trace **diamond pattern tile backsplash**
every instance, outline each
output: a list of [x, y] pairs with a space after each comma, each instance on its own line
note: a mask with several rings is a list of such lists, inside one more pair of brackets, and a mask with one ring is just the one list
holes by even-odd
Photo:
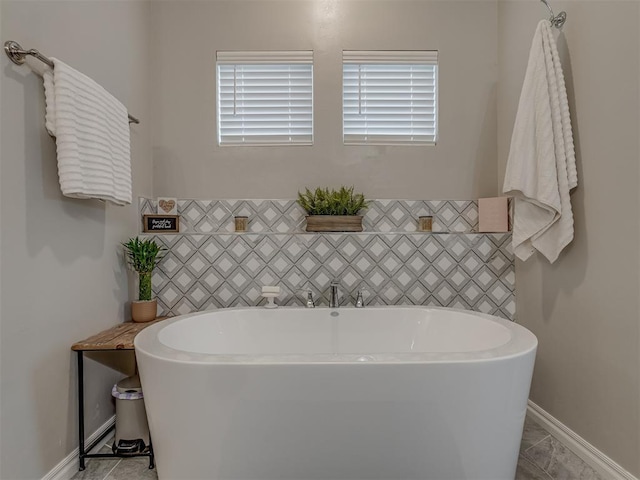
[[[515, 273], [510, 234], [488, 234], [472, 233], [477, 226], [477, 203], [472, 201], [416, 201], [376, 200], [372, 202], [363, 221], [365, 233], [304, 233], [304, 212], [291, 200], [178, 200], [182, 233], [156, 235], [152, 237], [169, 249], [153, 276], [153, 289], [157, 297], [161, 315], [178, 315], [211, 308], [262, 305], [266, 301], [260, 297], [262, 285], [280, 285], [282, 292], [276, 302], [281, 305], [304, 305], [307, 290], [312, 290], [317, 305], [328, 305], [329, 284], [334, 279], [340, 280], [340, 305], [353, 304], [358, 290], [363, 289], [366, 305], [426, 305], [455, 307], [490, 313], [509, 319], [515, 318]], [[434, 218], [434, 233], [416, 232], [416, 217], [431, 213]], [[233, 215], [247, 215], [250, 219], [248, 233], [233, 233]], [[147, 199], [140, 199], [140, 213], [155, 213], [154, 201]]]

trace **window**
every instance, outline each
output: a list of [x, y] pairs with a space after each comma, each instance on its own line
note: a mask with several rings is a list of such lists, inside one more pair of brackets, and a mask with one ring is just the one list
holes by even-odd
[[218, 145], [280, 145], [287, 144], [310, 145], [313, 141], [313, 51], [290, 51], [288, 52], [217, 52], [217, 97]]
[[437, 51], [343, 51], [343, 136], [345, 144], [384, 144], [435, 145], [437, 136]]

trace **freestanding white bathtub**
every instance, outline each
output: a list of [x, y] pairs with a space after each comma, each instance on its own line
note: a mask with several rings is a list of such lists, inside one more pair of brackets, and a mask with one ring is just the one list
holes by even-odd
[[355, 480], [365, 479], [404, 480], [513, 480], [515, 472], [537, 342], [534, 335], [521, 326], [493, 316], [461, 310], [417, 307], [315, 308], [281, 308], [276, 309], [250, 308], [215, 310], [177, 317], [146, 328], [134, 340], [160, 479], [237, 480]]

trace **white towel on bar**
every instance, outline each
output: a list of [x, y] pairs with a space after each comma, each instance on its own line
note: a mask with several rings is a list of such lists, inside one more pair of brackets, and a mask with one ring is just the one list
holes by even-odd
[[45, 124], [49, 133], [56, 138], [59, 180], [62, 192], [66, 196], [77, 198], [95, 198], [110, 201], [118, 205], [130, 204], [132, 200], [131, 160], [130, 155], [130, 135], [127, 110], [119, 101], [93, 80], [53, 57], [54, 68], [43, 71], [46, 106]]
[[538, 24], [531, 48], [514, 127], [503, 188], [503, 193], [514, 196], [513, 227], [513, 250], [518, 259], [527, 260], [536, 249], [552, 263], [557, 259], [563, 248], [571, 242], [574, 234], [570, 195], [570, 190], [578, 185], [573, 138], [564, 78], [549, 20], [543, 20]]

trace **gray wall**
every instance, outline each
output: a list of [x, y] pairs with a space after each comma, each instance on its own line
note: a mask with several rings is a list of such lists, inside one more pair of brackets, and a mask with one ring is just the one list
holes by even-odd
[[[153, 3], [153, 82], [151, 86], [155, 124], [153, 134], [154, 186], [156, 195], [189, 198], [292, 198], [305, 186], [353, 184], [371, 198], [468, 199], [497, 194], [496, 145], [497, 1], [324, 0], [320, 1], [238, 0], [234, 1], [162, 1]], [[215, 50], [270, 50], [314, 49], [314, 104], [315, 144], [311, 147], [220, 147], [216, 145], [215, 104]], [[438, 49], [440, 67], [440, 122], [438, 146], [433, 147], [343, 146], [341, 128], [342, 49]]]
[[[621, 1], [559, 2], [552, 3], [555, 10], [566, 9], [568, 20], [557, 41], [566, 77], [576, 143], [579, 185], [572, 198], [575, 220], [575, 239], [553, 266], [540, 257], [516, 264], [517, 292], [517, 319], [536, 334], [540, 343], [531, 393], [532, 400], [634, 474], [640, 476], [640, 394], [639, 250], [640, 240], [639, 204], [640, 56], [640, 3]], [[533, 32], [542, 15], [542, 7], [534, 2], [505, 2], [499, 5], [499, 133], [498, 138], [501, 185], [520, 91]]]
[[[546, 10], [538, 2], [496, 1], [217, 1], [205, 2], [1, 1], [1, 40], [12, 38], [64, 60], [98, 80], [123, 101], [144, 123], [132, 127], [135, 195], [212, 198], [237, 197], [260, 198], [292, 197], [301, 186], [324, 184], [354, 184], [372, 198], [473, 198], [499, 192], [533, 29]], [[559, 44], [567, 77], [576, 133], [580, 186], [573, 196], [577, 238], [553, 267], [538, 258], [517, 266], [519, 320], [536, 333], [541, 342], [531, 398], [626, 468], [639, 476], [640, 424], [640, 334], [639, 181], [640, 12], [638, 2], [563, 2], [553, 5], [570, 15]], [[61, 198], [58, 187], [54, 144], [43, 129], [42, 81], [25, 67], [15, 67], [2, 55], [1, 95], [0, 248], [2, 297], [0, 307], [1, 397], [0, 478], [40, 478], [75, 447], [75, 360], [68, 348], [71, 343], [123, 319], [128, 298], [124, 268], [117, 254], [117, 244], [137, 230], [136, 209]], [[220, 148], [215, 145], [215, 49], [289, 49], [313, 49], [316, 53], [316, 142], [313, 147], [271, 148]], [[340, 141], [340, 50], [344, 49], [438, 49], [441, 55], [440, 142], [436, 147], [343, 147]], [[87, 432], [91, 432], [113, 413], [106, 390], [117, 375], [90, 363]]]
[[[96, 201], [73, 200], [61, 197], [57, 176], [55, 142], [45, 133], [42, 80], [27, 67], [14, 66], [3, 53], [0, 60], [2, 82], [0, 199], [2, 222], [0, 241], [2, 297], [1, 312], [1, 380], [0, 477], [4, 479], [39, 479], [76, 447], [76, 387], [75, 356], [69, 351], [72, 343], [123, 320], [128, 299], [127, 275], [118, 252], [119, 243], [137, 231], [136, 206], [117, 207]], [[14, 39], [29, 48], [38, 48], [45, 54], [59, 58], [99, 81], [143, 121], [132, 128], [134, 195], [152, 194], [148, 96], [149, 4], [140, 2], [2, 1], [1, 40]], [[87, 432], [91, 433], [114, 413], [109, 388], [119, 374], [92, 362], [87, 362]]]

